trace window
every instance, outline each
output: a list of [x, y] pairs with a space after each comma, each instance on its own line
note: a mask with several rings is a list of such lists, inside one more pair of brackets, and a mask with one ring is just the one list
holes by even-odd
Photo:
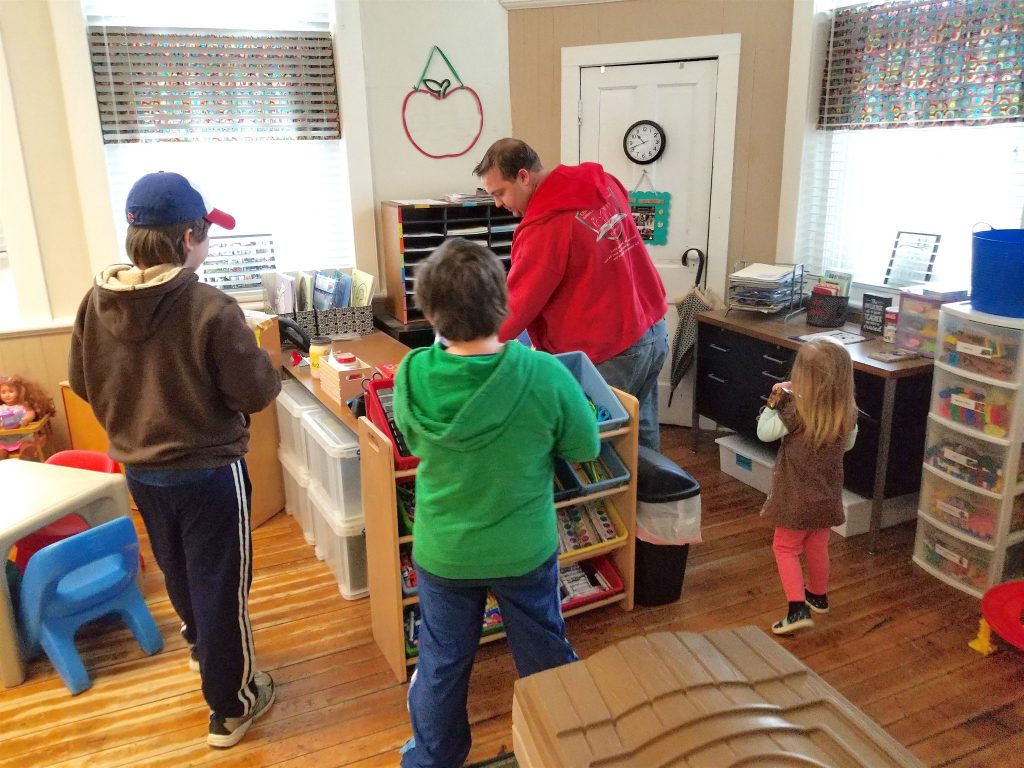
[[[189, 19], [211, 24], [210, 13], [198, 13], [187, 3], [165, 11], [159, 19], [116, 0], [85, 0], [90, 46], [117, 230], [122, 243], [128, 227], [121, 212], [131, 185], [143, 174], [170, 169], [187, 176], [212, 204], [236, 216], [236, 229], [230, 232], [211, 229], [212, 237], [231, 236], [211, 243], [211, 254], [240, 252], [247, 242], [271, 243], [273, 259], [255, 259], [227, 265], [209, 263], [200, 277], [243, 298], [257, 297], [259, 272], [266, 269], [290, 270], [354, 266], [354, 249], [346, 156], [342, 137], [329, 20], [334, 4], [325, 0], [298, 0], [256, 29], [189, 28]], [[232, 15], [230, 19], [246, 18], [250, 27], [260, 22], [258, 9]], [[224, 268], [232, 269], [237, 279], [225, 280]]]
[[933, 281], [970, 284], [971, 236], [975, 228], [1015, 228], [1024, 226], [1024, 26], [1019, 4], [1008, 0], [952, 0], [943, 3], [901, 0], [836, 8], [825, 28], [829, 36], [820, 96], [818, 125], [805, 136], [795, 256], [813, 271], [831, 267], [853, 272], [856, 283], [882, 285], [898, 231], [927, 233], [941, 236], [933, 268]]

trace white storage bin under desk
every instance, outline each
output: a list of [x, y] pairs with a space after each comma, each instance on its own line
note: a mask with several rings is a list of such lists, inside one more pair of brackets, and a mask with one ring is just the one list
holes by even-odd
[[275, 402], [278, 419], [281, 446], [289, 456], [293, 458], [296, 464], [305, 471], [307, 464], [307, 455], [301, 420], [302, 414], [309, 411], [324, 410], [314, 396], [300, 383], [292, 379], [284, 379], [281, 390]]
[[365, 530], [362, 516], [344, 523], [335, 515], [331, 505], [319, 487], [313, 486], [310, 490], [311, 507], [316, 529], [316, 553], [328, 566], [336, 578], [341, 595], [347, 600], [355, 600], [369, 595]]
[[286, 511], [294, 516], [302, 531], [306, 542], [311, 545], [315, 543], [315, 531], [309, 499], [310, 478], [306, 469], [280, 447], [277, 454], [283, 470]]
[[322, 490], [325, 500], [340, 521], [346, 524], [363, 517], [362, 506], [358, 439], [343, 423], [332, 414], [325, 410], [303, 412], [302, 421], [311, 485]]

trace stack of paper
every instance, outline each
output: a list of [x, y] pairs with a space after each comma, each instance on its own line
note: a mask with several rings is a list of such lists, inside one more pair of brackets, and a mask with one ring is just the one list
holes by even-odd
[[800, 290], [799, 285], [794, 285], [795, 269], [793, 265], [754, 263], [730, 275], [730, 307], [768, 313], [773, 313], [789, 307], [792, 303], [794, 292]]

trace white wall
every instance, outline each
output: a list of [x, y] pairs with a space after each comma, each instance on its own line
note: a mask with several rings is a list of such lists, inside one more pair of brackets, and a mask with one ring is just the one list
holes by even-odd
[[[361, 11], [371, 160], [376, 200], [433, 197], [449, 192], [474, 190], [478, 183], [471, 171], [493, 141], [511, 134], [511, 116], [508, 65], [507, 13], [496, 0], [362, 0]], [[484, 117], [482, 134], [471, 150], [461, 158], [431, 159], [420, 153], [408, 140], [402, 126], [402, 102], [419, 79], [434, 44], [443, 50], [464, 83], [479, 93]], [[422, 119], [416, 127], [432, 139], [429, 126]], [[430, 72], [440, 72], [443, 62], [436, 55]], [[428, 97], [416, 97], [425, 103]]]

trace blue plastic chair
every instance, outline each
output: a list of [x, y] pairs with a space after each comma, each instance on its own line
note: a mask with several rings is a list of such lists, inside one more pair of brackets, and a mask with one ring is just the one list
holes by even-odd
[[92, 682], [74, 645], [76, 631], [85, 623], [109, 614], [118, 614], [130, 628], [144, 651], [151, 655], [163, 649], [163, 640], [136, 584], [139, 559], [139, 541], [130, 517], [120, 517], [44, 547], [31, 558], [24, 573], [21, 588], [20, 612], [22, 635], [27, 658], [34, 658], [44, 651], [73, 695], [88, 689]]

